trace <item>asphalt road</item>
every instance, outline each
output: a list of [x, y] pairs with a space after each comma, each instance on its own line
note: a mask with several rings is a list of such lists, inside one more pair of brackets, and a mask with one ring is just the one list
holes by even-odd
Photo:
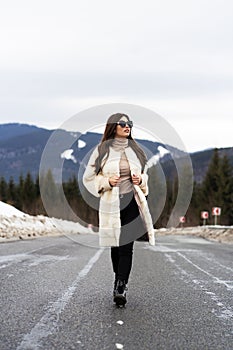
[[102, 250], [95, 247], [97, 243], [96, 236], [51, 237], [0, 244], [0, 274], [1, 278], [0, 293], [0, 350], [44, 349], [48, 350], [75, 349], [101, 350], [106, 349], [133, 349], [233, 349], [233, 308], [232, 304], [233, 280], [233, 245], [209, 242], [203, 239], [185, 236], [171, 236], [159, 237], [155, 247], [150, 247], [148, 243], [140, 242], [135, 243], [133, 269], [129, 283], [128, 300], [125, 308], [116, 308], [112, 300], [113, 275], [110, 263], [109, 249]]

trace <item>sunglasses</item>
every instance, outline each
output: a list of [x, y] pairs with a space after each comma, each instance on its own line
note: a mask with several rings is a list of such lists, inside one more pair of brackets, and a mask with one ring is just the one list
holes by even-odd
[[118, 123], [116, 124], [121, 126], [121, 128], [125, 128], [126, 126], [127, 124], [130, 129], [133, 127], [133, 121], [126, 121], [128, 122], [122, 121], [118, 121], [120, 122], [116, 122]]

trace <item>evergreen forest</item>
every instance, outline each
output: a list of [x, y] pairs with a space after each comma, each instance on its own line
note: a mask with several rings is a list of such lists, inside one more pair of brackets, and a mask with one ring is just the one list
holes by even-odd
[[[233, 168], [227, 156], [220, 157], [217, 149], [215, 149], [207, 171], [203, 180], [200, 184], [194, 182], [192, 196], [187, 212], [182, 214], [187, 218], [183, 226], [194, 226], [203, 224], [203, 220], [201, 217], [201, 211], [208, 211], [209, 215], [206, 224], [214, 224], [214, 219], [211, 213], [213, 207], [221, 207], [221, 215], [218, 219], [218, 224], [225, 225], [233, 225]], [[52, 210], [49, 212], [49, 216], [53, 216], [59, 218], [68, 220], [79, 221], [84, 225], [91, 224], [96, 227], [98, 224], [98, 203], [95, 207], [91, 207], [83, 198], [83, 193], [80, 189], [80, 184], [75, 176], [71, 177], [68, 181], [62, 183], [62, 188], [57, 185], [53, 178], [52, 171], [48, 171], [44, 176], [43, 181], [43, 187], [46, 188], [46, 195], [50, 198]], [[0, 200], [7, 203], [28, 214], [33, 215], [48, 215], [43, 204], [40, 190], [39, 175], [35, 180], [29, 172], [24, 176], [20, 176], [17, 183], [11, 177], [8, 182], [2, 176], [0, 179]], [[148, 201], [151, 213], [155, 223], [156, 228], [166, 227], [171, 213], [176, 201], [179, 185], [177, 176], [166, 180], [161, 185], [158, 174], [158, 166], [154, 165], [148, 170], [149, 180], [149, 192]], [[65, 198], [58, 195], [62, 190], [71, 210], [67, 210], [63, 202]]]

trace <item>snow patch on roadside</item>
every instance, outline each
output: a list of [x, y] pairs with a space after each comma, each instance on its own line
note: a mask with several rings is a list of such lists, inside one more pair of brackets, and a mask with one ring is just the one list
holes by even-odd
[[0, 242], [4, 242], [10, 240], [23, 239], [36, 237], [40, 236], [55, 235], [62, 235], [68, 233], [76, 233], [81, 234], [94, 233], [90, 227], [85, 227], [78, 223], [60, 219], [55, 218], [51, 218], [40, 215], [36, 216], [32, 216], [24, 213], [10, 205], [0, 201]]
[[209, 226], [204, 226], [187, 227], [179, 228], [166, 228], [156, 229], [155, 231], [155, 235], [161, 236], [166, 235], [188, 235], [192, 236], [199, 237], [210, 240], [225, 243], [233, 243], [233, 226], [222, 226], [218, 225], [214, 226], [213, 225]]
[[10, 217], [14, 216], [19, 217], [25, 217], [30, 216], [10, 205], [1, 201], [0, 202], [0, 216]]

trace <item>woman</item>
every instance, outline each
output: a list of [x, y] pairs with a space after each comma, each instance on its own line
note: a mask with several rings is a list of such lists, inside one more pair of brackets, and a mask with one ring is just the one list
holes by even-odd
[[118, 305], [124, 305], [126, 302], [126, 295], [127, 285], [132, 265], [133, 247], [135, 240], [147, 232], [150, 244], [154, 246], [154, 230], [146, 198], [148, 191], [148, 187], [147, 183], [148, 177], [145, 171], [147, 159], [145, 154], [133, 138], [131, 134], [133, 123], [126, 114], [116, 113], [108, 118], [103, 136], [100, 143], [93, 152], [90, 158], [84, 174], [83, 181], [86, 188], [90, 192], [96, 196], [100, 196], [99, 213], [99, 240], [100, 246], [111, 247], [111, 257], [113, 269], [115, 274], [114, 291], [113, 290], [114, 302]]

